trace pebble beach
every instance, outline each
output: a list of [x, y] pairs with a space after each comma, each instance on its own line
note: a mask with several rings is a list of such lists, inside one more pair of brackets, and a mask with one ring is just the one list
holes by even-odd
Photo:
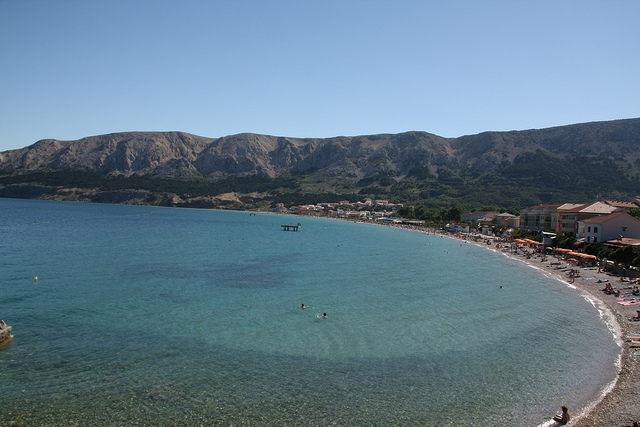
[[[616, 384], [608, 394], [586, 414], [578, 414], [566, 425], [579, 427], [596, 426], [619, 427], [640, 427], [640, 348], [633, 348], [627, 337], [640, 335], [640, 321], [629, 320], [640, 310], [640, 304], [623, 305], [621, 298], [628, 302], [640, 302], [640, 296], [626, 295], [633, 287], [631, 280], [640, 276], [637, 271], [599, 271], [597, 267], [586, 267], [566, 262], [560, 257], [548, 256], [544, 262], [540, 256], [528, 256], [504, 251], [505, 254], [539, 268], [543, 268], [564, 281], [589, 294], [603, 303], [615, 317], [621, 330], [622, 348], [621, 367]], [[603, 289], [608, 282], [613, 288], [620, 291], [620, 296], [606, 294]], [[578, 276], [571, 282], [569, 274], [570, 269], [578, 270]], [[477, 244], [496, 250], [494, 246], [480, 242]]]
[[[583, 427], [640, 427], [640, 348], [632, 348], [629, 336], [640, 336], [640, 321], [631, 320], [640, 310], [640, 296], [625, 295], [635, 286], [630, 282], [640, 277], [640, 272], [635, 270], [624, 270], [619, 268], [608, 271], [601, 270], [596, 267], [567, 262], [560, 256], [548, 255], [543, 260], [541, 254], [535, 254], [533, 250], [525, 250], [515, 253], [510, 250], [508, 246], [499, 248], [495, 245], [503, 239], [486, 236], [444, 233], [431, 228], [427, 232], [453, 238], [457, 238], [506, 255], [537, 268], [543, 269], [560, 280], [566, 282], [587, 293], [604, 304], [616, 319], [621, 332], [622, 346], [621, 365], [615, 385], [605, 396], [585, 414], [572, 414], [572, 419], [566, 426]], [[620, 292], [620, 296], [606, 294], [603, 290], [607, 283]], [[388, 225], [424, 232], [424, 229], [413, 226]], [[628, 305], [620, 304], [622, 297], [628, 302], [632, 301], [639, 304]], [[572, 279], [569, 274], [570, 270], [578, 271], [578, 275]], [[550, 419], [556, 414], [549, 414]], [[558, 408], [563, 404], [559, 401]]]

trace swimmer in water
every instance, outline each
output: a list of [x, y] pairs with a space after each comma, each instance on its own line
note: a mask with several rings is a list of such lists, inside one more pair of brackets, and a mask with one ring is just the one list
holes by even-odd
[[323, 313], [323, 318], [326, 319], [327, 317], [327, 313]]
[[308, 306], [307, 308], [303, 302], [301, 308], [304, 309], [308, 309]]

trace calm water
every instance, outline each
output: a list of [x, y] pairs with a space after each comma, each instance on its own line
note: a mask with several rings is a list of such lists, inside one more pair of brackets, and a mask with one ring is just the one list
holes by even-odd
[[[575, 411], [596, 397], [613, 378], [619, 349], [598, 310], [577, 292], [516, 261], [473, 245], [428, 234], [348, 222], [235, 212], [0, 199], [0, 317], [14, 327], [15, 340], [0, 352], [0, 424], [65, 425], [409, 425], [533, 426], [544, 422], [565, 404]], [[280, 225], [302, 222], [299, 232], [283, 232]]]

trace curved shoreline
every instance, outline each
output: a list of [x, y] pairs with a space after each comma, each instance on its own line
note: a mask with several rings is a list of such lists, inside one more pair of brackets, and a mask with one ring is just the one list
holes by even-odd
[[[632, 348], [626, 341], [626, 337], [633, 335], [640, 335], [640, 322], [633, 322], [628, 319], [636, 315], [636, 310], [640, 309], [640, 305], [628, 306], [618, 304], [615, 295], [607, 295], [602, 292], [603, 281], [607, 280], [616, 288], [620, 289], [628, 287], [630, 283], [620, 281], [620, 277], [591, 268], [579, 267], [571, 265], [561, 269], [550, 268], [550, 263], [541, 264], [540, 258], [528, 258], [505, 251], [499, 251], [492, 245], [483, 244], [469, 240], [469, 242], [520, 261], [554, 277], [568, 286], [572, 286], [589, 295], [604, 306], [613, 317], [620, 332], [620, 337], [613, 336], [621, 341], [620, 369], [613, 383], [604, 387], [602, 398], [597, 402], [587, 407], [585, 413], [577, 414], [568, 425], [578, 427], [600, 426], [621, 427], [634, 427], [640, 424], [640, 358], [640, 350]], [[572, 282], [568, 281], [565, 272], [570, 268], [580, 271], [580, 275]], [[561, 261], [553, 256], [554, 262]]]
[[[384, 224], [378, 222], [369, 224], [386, 226], [437, 235], [455, 239], [459, 238], [476, 245], [513, 258], [554, 277], [568, 286], [573, 286], [603, 304], [613, 318], [620, 331], [620, 338], [612, 331], [615, 339], [620, 340], [621, 350], [619, 361], [619, 371], [613, 382], [603, 386], [601, 398], [584, 408], [585, 412], [576, 414], [568, 426], [579, 427], [605, 426], [610, 427], [635, 427], [640, 426], [640, 359], [640, 349], [631, 348], [625, 337], [640, 335], [640, 322], [633, 322], [628, 319], [636, 315], [636, 310], [640, 310], [640, 305], [628, 306], [618, 304], [615, 295], [607, 295], [602, 292], [603, 283], [598, 281], [608, 281], [617, 289], [628, 287], [630, 283], [620, 281], [620, 277], [591, 268], [569, 265], [552, 255], [554, 262], [562, 262], [566, 266], [562, 269], [551, 268], [550, 263], [541, 264], [540, 258], [528, 258], [508, 251], [499, 251], [492, 245], [470, 239], [471, 235], [444, 233], [438, 230], [390, 223]], [[567, 280], [566, 271], [571, 268], [579, 271], [580, 275], [571, 282]], [[478, 235], [472, 235], [481, 239], [497, 239], [497, 238]], [[346, 220], [353, 223], [359, 221]], [[549, 425], [557, 425], [550, 421]], [[640, 297], [635, 298], [640, 302]], [[555, 414], [549, 414], [550, 418]]]

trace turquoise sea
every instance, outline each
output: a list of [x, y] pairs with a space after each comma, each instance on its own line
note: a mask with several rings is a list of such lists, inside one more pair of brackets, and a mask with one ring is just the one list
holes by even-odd
[[[534, 426], [545, 422], [565, 404], [575, 413], [594, 400], [614, 378], [620, 349], [603, 314], [581, 293], [520, 262], [481, 247], [431, 234], [352, 222], [236, 212], [7, 199], [0, 199], [0, 317], [13, 326], [15, 339], [0, 351], [0, 425], [290, 425]], [[301, 222], [300, 231], [283, 232], [280, 225]]]

